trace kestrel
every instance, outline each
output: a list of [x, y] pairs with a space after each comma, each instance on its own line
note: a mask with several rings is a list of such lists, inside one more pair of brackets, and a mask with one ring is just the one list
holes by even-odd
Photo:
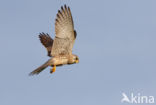
[[61, 6], [61, 10], [58, 10], [58, 11], [55, 22], [55, 35], [56, 33], [54, 40], [48, 35], [50, 34], [40, 33], [39, 37], [41, 42], [45, 47], [47, 50], [49, 58], [50, 56], [51, 58], [49, 60], [39, 67], [33, 71], [28, 75], [31, 75], [38, 74], [46, 68], [46, 67], [50, 66], [54, 67], [50, 70], [50, 74], [51, 73], [55, 72], [56, 68], [56, 66], [59, 66], [67, 64], [71, 64], [78, 63], [79, 61], [79, 59], [77, 55], [72, 54], [72, 50], [74, 43], [75, 40], [77, 35], [75, 30], [74, 29], [74, 25], [70, 8], [65, 5], [63, 6], [65, 7]]

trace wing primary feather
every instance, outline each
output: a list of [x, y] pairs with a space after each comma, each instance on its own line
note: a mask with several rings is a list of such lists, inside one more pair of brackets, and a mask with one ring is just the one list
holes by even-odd
[[59, 14], [57, 14], [57, 17], [60, 18]]
[[65, 9], [67, 7], [65, 3], [64, 5]]
[[55, 19], [56, 22], [59, 22], [58, 19]]
[[63, 11], [63, 6], [61, 6], [61, 10]]
[[69, 16], [71, 19], [73, 27], [74, 27], [74, 24], [71, 11], [69, 6], [68, 9]]
[[68, 11], [66, 5], [64, 5], [64, 9], [66, 10], [64, 10], [67, 17], [69, 17]]
[[58, 13], [63, 16], [60, 10], [58, 10]]

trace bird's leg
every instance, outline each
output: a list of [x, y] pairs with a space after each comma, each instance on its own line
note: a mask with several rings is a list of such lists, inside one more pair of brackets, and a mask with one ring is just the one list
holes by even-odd
[[56, 70], [56, 65], [54, 65], [50, 72], [51, 73], [55, 72]]

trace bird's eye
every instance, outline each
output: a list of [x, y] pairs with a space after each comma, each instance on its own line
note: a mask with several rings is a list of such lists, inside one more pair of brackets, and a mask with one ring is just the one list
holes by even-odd
[[74, 59], [76, 60], [78, 58], [75, 57]]

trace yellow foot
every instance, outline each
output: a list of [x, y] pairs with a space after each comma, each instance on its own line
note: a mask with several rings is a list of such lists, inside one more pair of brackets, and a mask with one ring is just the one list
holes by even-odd
[[54, 65], [50, 72], [51, 73], [55, 72], [56, 70], [56, 65]]

